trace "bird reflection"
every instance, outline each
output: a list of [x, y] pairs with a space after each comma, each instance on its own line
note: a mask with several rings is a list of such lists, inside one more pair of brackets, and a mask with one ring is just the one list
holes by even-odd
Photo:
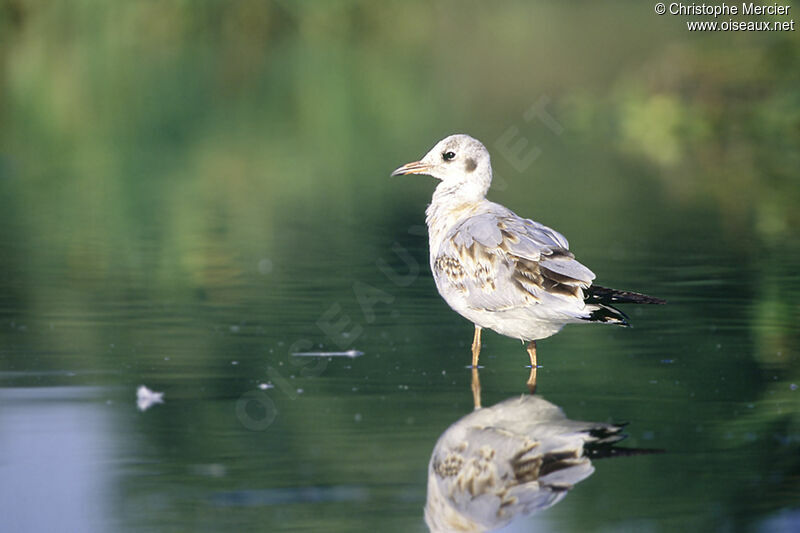
[[560, 501], [574, 485], [591, 475], [594, 471], [590, 458], [646, 453], [652, 451], [617, 448], [611, 447], [624, 438], [621, 425], [569, 420], [559, 407], [534, 394], [513, 397], [490, 407], [481, 408], [479, 370], [472, 368], [472, 388], [476, 410], [453, 424], [442, 434], [436, 444], [428, 466], [428, 488], [425, 519], [430, 530], [436, 532], [453, 531], [474, 532], [491, 531], [505, 526], [514, 518], [548, 508]]

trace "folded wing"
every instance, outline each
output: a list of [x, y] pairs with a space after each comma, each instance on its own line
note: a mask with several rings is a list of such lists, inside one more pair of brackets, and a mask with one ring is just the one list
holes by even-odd
[[559, 232], [531, 220], [518, 218], [512, 211], [493, 203], [489, 211], [468, 217], [454, 227], [441, 246], [433, 268], [456, 289], [465, 293], [471, 306], [489, 310], [500, 310], [533, 303], [546, 298], [558, 298], [582, 306], [584, 298], [583, 290], [589, 287], [595, 277], [593, 272], [577, 261], [569, 250], [569, 243]]

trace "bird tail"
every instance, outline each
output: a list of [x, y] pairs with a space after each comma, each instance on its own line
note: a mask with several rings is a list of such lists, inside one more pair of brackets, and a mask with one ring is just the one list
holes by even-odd
[[626, 314], [612, 306], [607, 304], [597, 304], [589, 306], [590, 314], [584, 319], [591, 322], [600, 322], [620, 325], [626, 327], [630, 325]]

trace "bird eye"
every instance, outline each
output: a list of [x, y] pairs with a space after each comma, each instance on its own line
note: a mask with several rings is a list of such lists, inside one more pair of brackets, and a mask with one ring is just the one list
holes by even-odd
[[442, 154], [442, 157], [444, 161], [450, 161], [454, 159], [456, 155], [453, 151], [447, 151]]

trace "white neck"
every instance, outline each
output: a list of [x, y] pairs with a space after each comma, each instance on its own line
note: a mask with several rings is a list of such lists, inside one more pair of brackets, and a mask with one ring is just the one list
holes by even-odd
[[432, 201], [426, 210], [426, 223], [429, 229], [430, 252], [432, 256], [436, 254], [447, 230], [453, 227], [456, 222], [464, 217], [468, 216], [478, 210], [483, 203], [487, 202], [485, 196], [488, 189], [488, 184], [484, 187], [478, 184], [461, 182], [453, 185], [443, 180], [436, 188], [433, 194]]

